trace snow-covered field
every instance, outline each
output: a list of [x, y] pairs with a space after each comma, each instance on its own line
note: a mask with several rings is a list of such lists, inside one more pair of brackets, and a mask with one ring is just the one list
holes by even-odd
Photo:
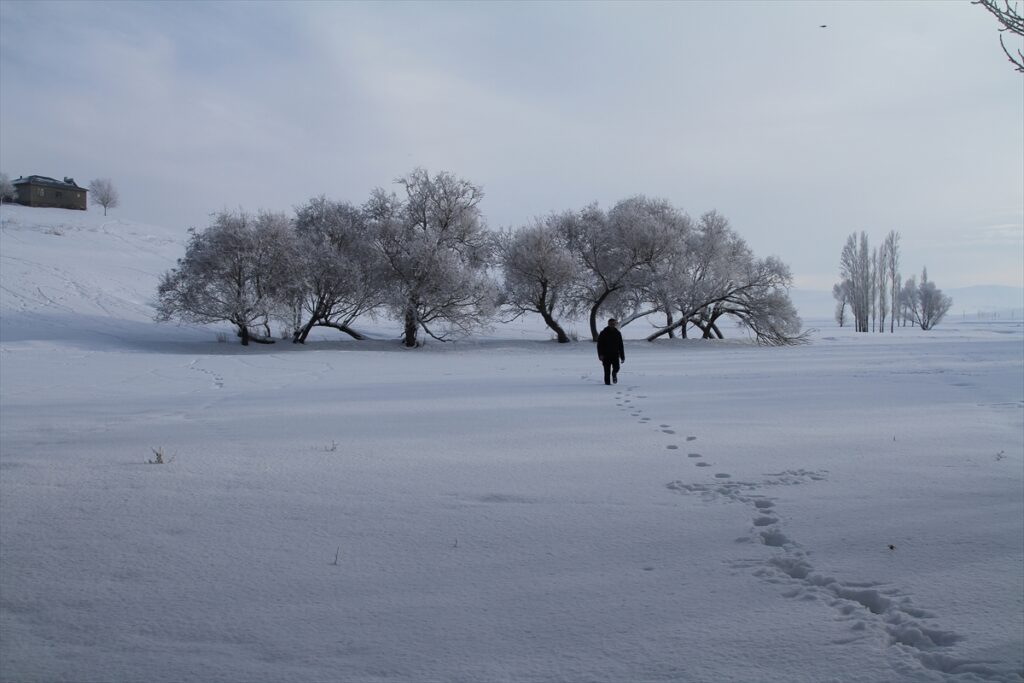
[[[378, 340], [357, 343], [332, 334], [304, 348], [217, 343], [214, 331], [150, 323], [157, 276], [182, 255], [185, 233], [74, 212], [3, 206], [0, 238], [0, 681], [1024, 681], [1024, 328], [1021, 322], [946, 322], [933, 331], [858, 335], [821, 321], [810, 345], [773, 350], [738, 341], [629, 341], [620, 385], [604, 387], [592, 344], [555, 345], [535, 323], [502, 327], [471, 341], [404, 351], [387, 323], [377, 323]], [[150, 465], [155, 448], [168, 462]]]

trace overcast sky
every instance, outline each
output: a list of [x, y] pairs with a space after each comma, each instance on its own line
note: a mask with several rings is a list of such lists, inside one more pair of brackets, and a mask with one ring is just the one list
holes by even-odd
[[712, 208], [724, 213], [759, 256], [776, 255], [791, 266], [800, 288], [829, 289], [837, 279], [839, 253], [848, 234], [865, 229], [876, 246], [891, 228], [901, 231], [905, 274], [925, 266], [941, 288], [986, 284], [1024, 285], [1024, 76], [1013, 71], [999, 47], [996, 19], [970, 2], [722, 2], [628, 3], [70, 2], [3, 0], [0, 4], [0, 170], [13, 177], [34, 174], [87, 181], [109, 176], [122, 194], [113, 216], [182, 229], [206, 226], [211, 212], [226, 208], [287, 210], [317, 194], [360, 204], [376, 188], [419, 166], [452, 172], [484, 187], [483, 210], [490, 227], [520, 226], [534, 216], [643, 194], [667, 199], [694, 216]]

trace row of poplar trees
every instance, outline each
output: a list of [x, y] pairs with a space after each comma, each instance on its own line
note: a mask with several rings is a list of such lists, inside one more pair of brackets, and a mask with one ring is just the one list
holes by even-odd
[[894, 230], [887, 234], [880, 247], [870, 248], [867, 232], [853, 233], [848, 237], [840, 256], [840, 281], [833, 286], [833, 295], [836, 301], [835, 318], [841, 327], [847, 323], [847, 310], [858, 332], [885, 331], [887, 318], [890, 332], [894, 331], [896, 326], [919, 325], [922, 330], [929, 330], [939, 323], [954, 304], [928, 277], [927, 268], [923, 268], [920, 281], [913, 275], [903, 281], [900, 271], [900, 233]]

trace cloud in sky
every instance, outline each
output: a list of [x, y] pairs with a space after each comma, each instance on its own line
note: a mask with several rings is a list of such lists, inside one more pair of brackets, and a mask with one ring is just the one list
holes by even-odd
[[694, 215], [715, 207], [727, 216], [759, 255], [777, 254], [791, 266], [801, 287], [831, 288], [844, 238], [865, 229], [877, 245], [890, 228], [902, 231], [906, 271], [926, 265], [940, 286], [1023, 283], [1024, 253], [1024, 79], [1013, 71], [999, 48], [995, 20], [969, 3], [832, 2], [824, 3], [226, 3], [60, 3], [7, 0], [0, 5], [0, 169], [10, 174], [113, 178], [122, 193], [121, 215], [158, 224], [203, 227], [210, 213], [225, 208], [287, 210], [317, 193], [361, 203], [371, 191], [418, 166], [450, 171], [485, 186], [484, 212], [493, 227], [523, 224], [535, 215], [642, 194], [664, 197]]

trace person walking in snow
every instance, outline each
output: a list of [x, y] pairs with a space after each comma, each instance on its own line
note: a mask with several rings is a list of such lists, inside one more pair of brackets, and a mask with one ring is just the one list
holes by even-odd
[[617, 327], [617, 321], [613, 318], [608, 320], [607, 327], [599, 334], [597, 342], [597, 352], [604, 369], [604, 384], [609, 385], [617, 382], [617, 377], [620, 367], [620, 363], [625, 361], [623, 338]]

